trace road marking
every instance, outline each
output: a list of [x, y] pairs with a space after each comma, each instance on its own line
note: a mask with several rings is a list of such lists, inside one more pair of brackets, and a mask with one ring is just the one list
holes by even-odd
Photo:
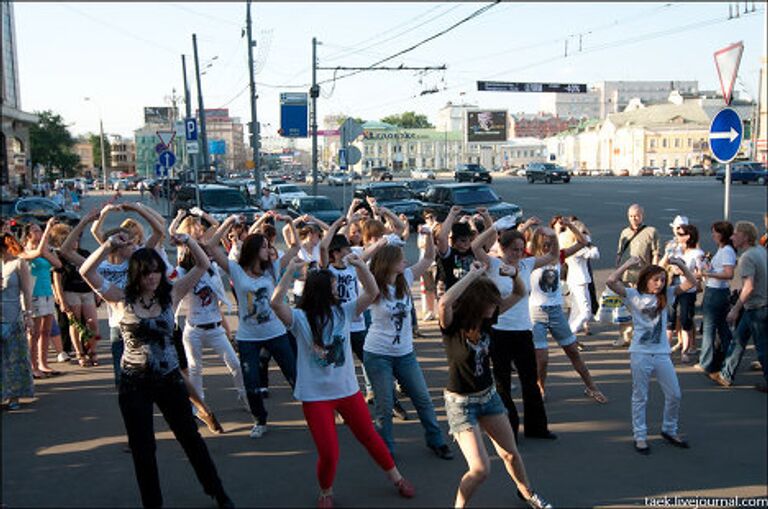
[[667, 208], [662, 210], [667, 211], [674, 212], [680, 210], [676, 208]]

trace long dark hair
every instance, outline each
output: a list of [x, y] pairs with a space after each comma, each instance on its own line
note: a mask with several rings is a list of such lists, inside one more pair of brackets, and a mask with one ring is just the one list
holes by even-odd
[[339, 303], [333, 292], [334, 276], [330, 270], [324, 269], [315, 271], [309, 271], [307, 275], [304, 290], [296, 306], [305, 312], [312, 334], [314, 344], [323, 347], [322, 330], [331, 320], [335, 309]]
[[141, 294], [140, 280], [142, 276], [154, 272], [161, 271], [161, 282], [155, 292], [155, 296], [163, 309], [171, 305], [172, 301], [171, 293], [172, 287], [166, 276], [166, 265], [163, 259], [155, 249], [149, 248], [141, 248], [133, 252], [129, 260], [128, 273], [128, 280], [124, 291], [126, 302], [130, 304], [134, 304]]
[[264, 245], [268, 245], [268, 240], [264, 235], [257, 233], [248, 235], [243, 241], [240, 256], [238, 262], [241, 267], [245, 270], [250, 270], [257, 261], [260, 261], [259, 265], [262, 272], [266, 272], [271, 266], [269, 259], [265, 261], [263, 260], [259, 260], [259, 251]]
[[728, 221], [718, 221], [711, 224], [711, 229], [718, 233], [721, 238], [721, 242], [725, 245], [733, 246], [731, 237], [734, 231], [733, 225]]
[[[443, 331], [446, 335], [450, 336], [463, 331], [479, 328], [488, 333], [491, 325], [496, 321], [501, 300], [501, 295], [495, 283], [484, 274], [471, 283], [464, 291], [452, 307], [453, 322]], [[486, 309], [490, 305], [495, 306], [496, 310], [492, 319], [484, 318]]]
[[[186, 246], [179, 246], [181, 256], [178, 262], [178, 266], [188, 272], [197, 264], [192, 253]], [[213, 262], [212, 260], [211, 265], [207, 271], [209, 275], [213, 276], [215, 275]]]
[[657, 312], [661, 312], [667, 307], [667, 298], [666, 294], [668, 281], [666, 278], [666, 270], [658, 265], [648, 265], [641, 270], [638, 276], [637, 288], [639, 292], [647, 294], [649, 293], [648, 286], [649, 280], [659, 274], [665, 274], [665, 282], [659, 294], [656, 295], [657, 299]]
[[694, 248], [698, 245], [699, 241], [699, 236], [698, 229], [694, 225], [690, 224], [685, 224], [678, 227], [683, 230], [688, 237], [688, 239], [685, 244], [687, 248]]

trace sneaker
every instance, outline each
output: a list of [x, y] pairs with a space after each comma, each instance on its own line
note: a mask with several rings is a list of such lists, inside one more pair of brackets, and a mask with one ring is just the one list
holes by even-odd
[[268, 399], [269, 397], [269, 389], [267, 388], [260, 388], [259, 391], [260, 392], [263, 399]]
[[393, 415], [401, 420], [406, 421], [410, 418], [407, 412], [404, 408], [399, 401], [396, 401], [393, 406]]
[[9, 401], [6, 407], [8, 410], [12, 411], [19, 410], [21, 407], [20, 403], [16, 400], [12, 400], [10, 401]]
[[266, 424], [262, 425], [258, 424], [255, 424], [249, 434], [250, 438], [255, 438], [253, 439], [261, 438], [267, 431], [267, 426]]
[[428, 446], [440, 459], [449, 460], [453, 460], [454, 456], [451, 450], [447, 444], [445, 444], [438, 446]]
[[535, 509], [551, 509], [552, 505], [544, 499], [538, 494], [534, 492], [530, 498], [526, 500], [529, 506]]
[[629, 345], [631, 343], [624, 341], [624, 339], [620, 337], [613, 341], [612, 346], [619, 348], [624, 347]]
[[750, 371], [762, 371], [762, 366], [760, 362], [758, 361], [752, 361], [749, 367]]
[[424, 321], [434, 321], [436, 318], [433, 312], [430, 311], [425, 314], [422, 319]]
[[69, 355], [65, 352], [64, 351], [60, 353], [59, 353], [57, 357], [57, 362], [60, 363], [69, 362], [71, 359]]
[[404, 498], [413, 498], [415, 495], [415, 489], [413, 485], [405, 478], [401, 478], [398, 482], [395, 483], [395, 487], [396, 487], [400, 496]]

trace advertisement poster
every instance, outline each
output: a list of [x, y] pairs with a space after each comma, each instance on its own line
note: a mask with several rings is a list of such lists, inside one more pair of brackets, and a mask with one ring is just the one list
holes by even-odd
[[502, 142], [507, 141], [507, 111], [469, 111], [467, 114], [467, 142]]

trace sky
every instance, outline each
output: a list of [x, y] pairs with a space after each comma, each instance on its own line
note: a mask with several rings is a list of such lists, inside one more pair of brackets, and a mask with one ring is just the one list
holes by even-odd
[[[264, 136], [274, 135], [279, 127], [279, 92], [307, 91], [311, 80], [311, 39], [318, 37], [317, 57], [320, 67], [365, 67], [446, 31], [416, 48], [381, 65], [429, 67], [448, 66], [446, 71], [369, 71], [333, 82], [335, 70], [318, 70], [322, 96], [318, 100], [318, 119], [333, 113], [373, 120], [405, 111], [417, 111], [435, 122], [438, 110], [449, 101], [529, 113], [539, 111], [542, 93], [477, 92], [476, 80], [587, 83], [609, 80], [698, 80], [700, 90], [720, 89], [712, 53], [736, 41], [745, 42], [736, 90], [757, 98], [760, 58], [766, 56], [765, 3], [755, 2], [756, 11], [728, 20], [728, 2], [696, 3], [580, 3], [500, 2], [472, 19], [459, 23], [491, 2], [345, 2], [329, 3], [268, 2], [252, 4], [255, 46], [258, 117]], [[194, 111], [198, 107], [193, 63], [192, 33], [197, 35], [205, 108], [226, 107], [245, 122], [250, 119], [246, 38], [242, 36], [246, 14], [246, 2], [193, 2], [57, 3], [23, 2], [14, 4], [22, 107], [24, 111], [52, 110], [62, 115], [74, 134], [97, 132], [100, 114], [105, 132], [129, 136], [143, 124], [143, 106], [166, 106], [174, 90], [183, 97], [182, 53], [186, 55]]]

